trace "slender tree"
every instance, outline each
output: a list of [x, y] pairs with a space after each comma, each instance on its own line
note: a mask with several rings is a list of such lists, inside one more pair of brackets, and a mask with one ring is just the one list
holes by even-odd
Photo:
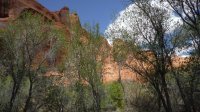
[[167, 83], [166, 76], [167, 74], [170, 70], [168, 66], [170, 60], [173, 53], [174, 53], [174, 49], [169, 44], [170, 40], [170, 36], [168, 35], [167, 37], [167, 33], [169, 29], [168, 27], [169, 27], [166, 23], [168, 19], [169, 16], [166, 9], [155, 5], [156, 6], [152, 5], [154, 3], [150, 0], [149, 1], [145, 0], [134, 0], [134, 8], [137, 10], [128, 13], [134, 13], [135, 16], [129, 18], [133, 20], [133, 21], [134, 22], [129, 24], [134, 24], [131, 31], [126, 31], [121, 33], [124, 34], [129, 34], [125, 36], [122, 36], [127, 43], [129, 47], [129, 53], [131, 53], [128, 59], [124, 65], [131, 70], [136, 73], [148, 82], [150, 83], [150, 84], [154, 89], [158, 97], [158, 105], [160, 105], [159, 103], [161, 102], [166, 112], [173, 112], [172, 107], [170, 95], [170, 90]]
[[[101, 106], [102, 90], [102, 67], [106, 52], [105, 51], [106, 48], [103, 48], [103, 44], [106, 40], [102, 38], [99, 32], [98, 25], [94, 27], [87, 26], [86, 28], [89, 33], [86, 33], [84, 29], [77, 29], [78, 33], [73, 33], [75, 34], [71, 44], [69, 60], [72, 61], [73, 59], [74, 63], [70, 65], [74, 71], [74, 76], [75, 76], [77, 80], [76, 84], [79, 89], [77, 92], [79, 93], [77, 104], [78, 111], [87, 111], [86, 104], [84, 97], [85, 97], [84, 88], [85, 86], [89, 87], [93, 98], [93, 111], [98, 112], [102, 111], [101, 110]], [[81, 35], [87, 35], [87, 38], [85, 38]], [[82, 31], [84, 32], [79, 32]], [[72, 62], [68, 63], [69, 64]]]
[[[175, 13], [176, 15], [180, 17], [183, 23], [182, 26], [183, 31], [181, 36], [177, 37], [175, 42], [180, 44], [176, 47], [183, 49], [194, 49], [191, 54], [190, 52], [191, 57], [190, 60], [186, 67], [178, 71], [176, 71], [175, 77], [177, 85], [178, 85], [181, 96], [185, 106], [185, 110], [189, 112], [196, 112], [198, 108], [197, 104], [194, 97], [195, 92], [198, 88], [199, 80], [198, 71], [200, 70], [199, 66], [200, 48], [200, 32], [199, 28], [200, 12], [199, 7], [200, 9], [200, 1], [198, 0], [166, 0], [169, 4]], [[186, 79], [189, 86], [187, 86], [188, 89], [185, 88], [186, 86], [178, 75], [185, 75], [183, 74], [187, 73], [189, 77]]]

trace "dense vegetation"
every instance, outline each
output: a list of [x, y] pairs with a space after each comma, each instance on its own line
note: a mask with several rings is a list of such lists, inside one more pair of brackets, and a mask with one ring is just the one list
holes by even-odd
[[[82, 36], [85, 30], [79, 27], [73, 26], [70, 32], [71, 34], [70, 43], [66, 38], [65, 32], [55, 27], [52, 22], [44, 21], [44, 18], [36, 14], [29, 13], [25, 13], [15, 21], [11, 21], [6, 28], [0, 31], [0, 112], [95, 112], [110, 112], [114, 111], [121, 112], [200, 112], [200, 28], [200, 0], [162, 0], [159, 2], [167, 2], [182, 20], [183, 24], [180, 25], [178, 30], [170, 35], [168, 33], [169, 27], [165, 23], [168, 17], [165, 9], [155, 7], [151, 5], [151, 0], [131, 0], [131, 3], [134, 3], [138, 9], [138, 13], [142, 16], [145, 21], [140, 18], [134, 18], [137, 25], [134, 28], [133, 32], [121, 31], [124, 35], [120, 38], [113, 38], [113, 47], [111, 52], [103, 46], [105, 39], [100, 36], [98, 25], [92, 27], [88, 25], [84, 28], [88, 31], [87, 36], [83, 41]], [[114, 82], [107, 83], [103, 83], [103, 66], [105, 58], [111, 54], [118, 67], [119, 79]], [[191, 48], [195, 49], [191, 53], [189, 58], [185, 58], [185, 64], [177, 60], [178, 68], [173, 65], [173, 59], [177, 48], [181, 49]], [[121, 79], [121, 70], [123, 67], [127, 68], [138, 75], [141, 80], [135, 81], [127, 81]], [[57, 55], [59, 55], [60, 49], [67, 50], [64, 59], [59, 63], [56, 62]], [[49, 71], [58, 71], [63, 76], [50, 76], [45, 74]], [[143, 39], [142, 43], [138, 42], [138, 38]], [[131, 62], [137, 62], [137, 65], [129, 63]]]

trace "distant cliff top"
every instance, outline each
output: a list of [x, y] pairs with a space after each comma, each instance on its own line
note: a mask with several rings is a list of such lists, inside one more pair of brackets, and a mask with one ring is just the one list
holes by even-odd
[[70, 17], [70, 16], [74, 16], [72, 17], [70, 18], [73, 18], [76, 20], [72, 20], [74, 24], [74, 22], [75, 22], [80, 25], [80, 22], [78, 16], [76, 15], [77, 17], [73, 17], [76, 16], [73, 14], [69, 14], [69, 8], [67, 7], [63, 7], [60, 11], [52, 12], [50, 11], [39, 3], [37, 1], [33, 0], [0, 0], [0, 23], [7, 23], [9, 19], [10, 20], [13, 20], [19, 17], [23, 12], [28, 10], [39, 14], [43, 16], [48, 20], [63, 24], [69, 24], [70, 20], [69, 21]]

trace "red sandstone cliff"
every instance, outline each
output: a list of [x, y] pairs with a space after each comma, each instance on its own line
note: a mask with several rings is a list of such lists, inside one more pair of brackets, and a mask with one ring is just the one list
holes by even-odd
[[[55, 27], [57, 27], [65, 30], [66, 32], [66, 40], [69, 40], [71, 37], [71, 29], [78, 26], [81, 28], [82, 32], [81, 39], [82, 37], [83, 41], [87, 41], [87, 32], [83, 29], [81, 27], [80, 21], [78, 16], [76, 13], [70, 14], [69, 10], [66, 6], [59, 11], [53, 12], [50, 11], [34, 0], [0, 0], [0, 28], [6, 27], [6, 24], [9, 20], [13, 20], [17, 18], [25, 11], [31, 11], [35, 13], [37, 13], [43, 16], [46, 20], [55, 22]], [[104, 42], [101, 49], [105, 49], [109, 50], [109, 54], [107, 58], [104, 60], [103, 73], [103, 78], [104, 82], [116, 81], [119, 78], [118, 67], [117, 63], [113, 60], [112, 53], [111, 54], [112, 48], [104, 38]], [[138, 78], [137, 74], [132, 72], [131, 70], [126, 68], [122, 68], [121, 73], [121, 79], [124, 80], [138, 80]], [[66, 53], [65, 50], [61, 50], [60, 54], [57, 57], [57, 63], [62, 62], [62, 60]], [[179, 64], [180, 60], [185, 61], [184, 59], [175, 57], [177, 58], [174, 58], [175, 61], [173, 62], [176, 67], [180, 66]], [[63, 76], [63, 74], [59, 74], [58, 72], [52, 71], [46, 75]], [[139, 66], [141, 63], [134, 59], [131, 63], [136, 66]], [[64, 82], [66, 83], [66, 79]], [[38, 55], [42, 55], [42, 52], [41, 54]]]

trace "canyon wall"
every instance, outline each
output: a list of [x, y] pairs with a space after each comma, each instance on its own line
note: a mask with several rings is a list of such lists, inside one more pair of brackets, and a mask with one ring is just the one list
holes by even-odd
[[[54, 12], [50, 11], [46, 8], [34, 0], [0, 0], [0, 28], [4, 28], [8, 22], [16, 19], [25, 11], [32, 11], [41, 15], [46, 19], [44, 20], [52, 21], [55, 23], [55, 27], [57, 27], [65, 30], [66, 34], [66, 40], [70, 40], [71, 37], [72, 39], [71, 29], [74, 27], [79, 27], [82, 29], [80, 29], [82, 33], [81, 38], [83, 38], [83, 40], [87, 40], [87, 31], [82, 28], [81, 27], [80, 21], [78, 15], [75, 13], [71, 13], [69, 12], [69, 8], [65, 7], [64, 7], [58, 11]], [[115, 81], [119, 79], [119, 68], [118, 64], [114, 60], [112, 56], [112, 48], [108, 43], [106, 39], [104, 39], [103, 46], [104, 48], [109, 50], [108, 57], [104, 60], [103, 71], [103, 80], [104, 82], [108, 82]], [[121, 72], [121, 79], [124, 80], [137, 80], [139, 79], [138, 75], [129, 69], [124, 67], [123, 66], [120, 72]], [[57, 62], [55, 63], [59, 63], [62, 62], [63, 57], [65, 57], [66, 52], [63, 50], [57, 57]], [[46, 74], [51, 76], [53, 75], [56, 76], [62, 76], [64, 75], [55, 71], [51, 71]], [[180, 59], [183, 61], [185, 59], [177, 58], [174, 62], [176, 66], [179, 66], [179, 61], [176, 61]], [[140, 63], [136, 60], [135, 59], [132, 63], [136, 65]]]

